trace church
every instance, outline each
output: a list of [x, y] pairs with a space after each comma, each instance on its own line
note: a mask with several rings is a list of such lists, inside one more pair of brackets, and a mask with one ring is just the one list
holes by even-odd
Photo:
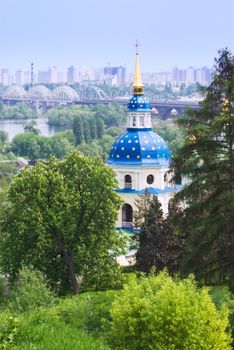
[[124, 202], [122, 207], [119, 212], [117, 224], [117, 229], [132, 230], [133, 226], [133, 214], [136, 209], [135, 202], [139, 195], [144, 193], [146, 189], [149, 194], [156, 195], [161, 203], [164, 213], [167, 214], [168, 210], [169, 201], [179, 189], [180, 186], [174, 186], [169, 182], [168, 173], [171, 154], [167, 144], [161, 137], [152, 130], [151, 117], [151, 107], [149, 102], [144, 95], [144, 88], [141, 75], [139, 60], [138, 46], [136, 46], [136, 59], [133, 86], [133, 95], [128, 102], [127, 108], [128, 108], [127, 130], [120, 136], [115, 141], [111, 148], [107, 165], [111, 167], [116, 174], [119, 186], [116, 190]]

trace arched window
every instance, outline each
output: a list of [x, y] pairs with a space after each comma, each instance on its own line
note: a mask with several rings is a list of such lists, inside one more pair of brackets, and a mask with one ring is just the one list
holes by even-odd
[[129, 175], [125, 175], [125, 188], [127, 189], [131, 189], [132, 187], [132, 177]]
[[136, 118], [137, 117], [133, 116], [133, 124], [131, 125], [136, 126]]
[[153, 184], [154, 180], [154, 176], [151, 174], [147, 176], [147, 183], [149, 184]]
[[122, 226], [125, 227], [132, 227], [133, 217], [133, 210], [131, 205], [127, 203], [125, 203], [122, 208]]

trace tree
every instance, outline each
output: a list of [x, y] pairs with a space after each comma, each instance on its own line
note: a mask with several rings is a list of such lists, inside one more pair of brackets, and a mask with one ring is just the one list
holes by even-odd
[[116, 349], [120, 349], [137, 350], [141, 349], [148, 350], [181, 350], [194, 349], [205, 350], [209, 349], [218, 350], [231, 350], [231, 334], [227, 331], [228, 325], [228, 315], [224, 310], [218, 311], [213, 304], [209, 295], [207, 289], [198, 289], [192, 277], [182, 280], [177, 277], [174, 281], [165, 271], [156, 276], [143, 277], [131, 280], [113, 302], [110, 312], [111, 318], [111, 329], [109, 335], [109, 340], [112, 346]]
[[14, 313], [16, 312], [20, 313], [41, 307], [45, 307], [52, 306], [55, 301], [55, 297], [49, 287], [45, 277], [40, 271], [24, 266], [20, 271], [17, 279], [10, 293], [9, 298], [9, 307]]
[[84, 138], [86, 143], [90, 143], [91, 141], [91, 135], [90, 130], [91, 128], [88, 120], [84, 117], [82, 121], [83, 123]]
[[8, 273], [13, 281], [22, 265], [31, 266], [45, 273], [54, 284], [65, 284], [69, 281], [73, 292], [78, 293], [79, 288], [77, 276], [82, 276], [87, 265], [91, 266], [93, 261], [103, 259], [120, 246], [114, 227], [118, 209], [121, 202], [120, 198], [113, 190], [117, 185], [113, 171], [104, 165], [99, 158], [88, 158], [73, 150], [63, 161], [59, 161], [52, 157], [47, 161], [38, 163], [33, 167], [28, 167], [19, 174], [10, 188], [8, 198], [8, 204], [5, 209], [2, 222], [1, 239], [1, 262], [4, 272]]
[[29, 122], [24, 126], [24, 131], [27, 132], [31, 132], [37, 135], [39, 135], [40, 131], [37, 127], [37, 122], [33, 120]]
[[136, 204], [137, 208], [137, 211], [135, 215], [135, 226], [141, 229], [138, 235], [139, 246], [136, 255], [136, 263], [138, 270], [148, 273], [154, 266], [158, 272], [165, 268], [166, 268], [171, 272], [178, 272], [178, 267], [180, 262], [183, 245], [183, 237], [173, 232], [170, 217], [164, 217], [161, 204], [156, 196], [150, 199], [150, 195], [146, 192]]
[[123, 132], [123, 130], [117, 127], [111, 127], [106, 130], [106, 134], [111, 136], [115, 138], [119, 137]]
[[183, 262], [183, 271], [187, 273], [194, 271], [197, 277], [204, 280], [208, 283], [222, 283], [228, 278], [231, 289], [234, 291], [234, 210], [234, 82], [234, 56], [226, 49], [219, 52], [219, 56], [215, 61], [215, 69], [213, 81], [205, 92], [205, 96], [199, 111], [191, 111], [183, 118], [178, 121], [185, 134], [185, 142], [174, 159], [174, 172], [187, 177], [189, 181], [182, 191], [175, 196], [177, 202], [186, 201], [186, 207], [177, 225], [177, 229], [188, 234]]
[[104, 124], [103, 120], [99, 117], [97, 119], [97, 136], [98, 138], [102, 138], [102, 137], [104, 134]]
[[12, 150], [19, 155], [28, 157], [32, 160], [43, 159], [47, 159], [50, 155], [54, 155], [58, 158], [61, 158], [75, 147], [75, 138], [71, 130], [66, 131], [57, 133], [51, 137], [41, 136], [29, 131], [23, 134], [19, 134], [14, 137], [12, 141]]
[[8, 133], [6, 131], [2, 130], [0, 130], [0, 143], [3, 144], [8, 140]]
[[85, 140], [84, 136], [83, 123], [82, 118], [79, 116], [78, 116], [74, 118], [73, 125], [73, 132], [75, 136], [76, 140], [76, 144], [78, 145], [82, 144]]
[[90, 124], [90, 132], [91, 140], [97, 139], [97, 122], [95, 117], [91, 117], [89, 122]]

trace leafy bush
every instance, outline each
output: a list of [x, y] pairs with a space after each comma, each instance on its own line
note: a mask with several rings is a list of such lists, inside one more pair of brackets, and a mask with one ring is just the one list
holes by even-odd
[[216, 287], [212, 287], [210, 290], [210, 295], [217, 308], [220, 309], [224, 306], [223, 305], [227, 306], [230, 312], [230, 316], [229, 316], [232, 329], [232, 333], [234, 337], [234, 299], [228, 287], [226, 286], [218, 286]]
[[98, 340], [96, 340], [81, 330], [78, 330], [70, 325], [65, 324], [62, 319], [61, 319], [46, 309], [23, 315], [19, 321], [19, 329], [14, 350], [65, 350], [107, 350], [110, 349]]
[[55, 301], [54, 295], [47, 285], [45, 277], [41, 272], [32, 268], [27, 267], [23, 267], [20, 272], [17, 280], [10, 294], [9, 308], [15, 312], [23, 312], [40, 307], [53, 305]]
[[110, 320], [110, 315], [109, 311], [112, 303], [115, 297], [120, 292], [114, 291], [105, 291], [107, 292], [86, 293], [76, 296], [60, 300], [59, 304], [54, 307], [51, 311], [55, 314], [66, 323], [77, 328], [88, 332], [94, 335], [99, 335], [103, 332], [106, 332], [105, 325], [108, 325], [105, 320]]
[[0, 350], [14, 350], [15, 338], [17, 334], [17, 320], [12, 315], [7, 312], [5, 312], [0, 314]]
[[111, 330], [109, 334], [109, 340], [113, 344], [115, 349], [140, 350], [138, 349], [151, 350], [193, 350], [197, 349], [202, 350], [212, 349], [213, 350], [226, 350], [230, 349], [231, 335], [226, 331], [228, 326], [228, 316], [226, 310], [217, 311], [208, 293], [207, 289], [198, 289], [192, 277], [182, 280], [173, 280], [166, 272], [162, 272], [156, 276], [142, 277], [137, 280], [131, 280], [114, 302], [110, 311], [112, 319], [111, 324]]

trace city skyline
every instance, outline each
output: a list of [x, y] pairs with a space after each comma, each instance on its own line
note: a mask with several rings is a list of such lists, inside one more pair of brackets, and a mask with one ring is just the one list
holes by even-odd
[[[113, 67], [109, 66], [98, 69], [95, 69], [91, 67], [77, 67], [73, 65], [64, 70], [59, 69], [55, 66], [50, 67], [46, 70], [40, 71], [42, 70], [35, 71], [34, 68], [30, 71], [18, 70], [12, 73], [9, 69], [0, 67], [0, 84], [4, 86], [8, 86], [13, 84], [22, 85], [30, 83], [41, 84], [45, 84], [52, 83], [57, 84], [66, 83], [64, 84], [96, 81], [96, 83], [106, 84], [112, 86], [124, 86], [132, 82], [132, 77], [133, 73], [131, 72], [127, 74], [125, 67], [121, 66]], [[155, 84], [164, 85], [169, 83], [175, 85], [183, 83], [190, 85], [197, 82], [203, 85], [207, 85], [210, 83], [212, 75], [212, 69], [206, 66], [200, 67], [192, 67], [190, 66], [185, 69], [178, 67], [173, 67], [170, 71], [156, 72], [144, 72], [142, 73], [144, 83], [149, 84]]]
[[86, 65], [96, 68], [109, 65], [114, 66], [127, 66], [129, 71], [133, 71], [134, 59], [134, 43], [137, 37], [140, 44], [141, 65], [143, 72], [157, 72], [169, 70], [174, 66], [184, 67], [193, 66], [198, 67], [207, 66], [212, 67], [214, 58], [217, 54], [217, 50], [226, 47], [234, 51], [234, 24], [232, 18], [234, 10], [234, 2], [230, 0], [224, 0], [220, 6], [220, 0], [197, 0], [195, 4], [189, 4], [184, 0], [174, 2], [167, 0], [162, 1], [146, 0], [143, 5], [132, 0], [113, 2], [105, 0], [96, 1], [92, 0], [81, 1], [69, 0], [65, 1], [43, 0], [39, 3], [26, 0], [10, 0], [1, 4], [1, 11], [4, 15], [0, 24], [0, 37], [2, 51], [0, 61], [0, 67], [7, 67], [11, 70], [27, 70], [32, 61], [38, 69], [44, 69], [55, 64], [61, 68], [73, 65]]

